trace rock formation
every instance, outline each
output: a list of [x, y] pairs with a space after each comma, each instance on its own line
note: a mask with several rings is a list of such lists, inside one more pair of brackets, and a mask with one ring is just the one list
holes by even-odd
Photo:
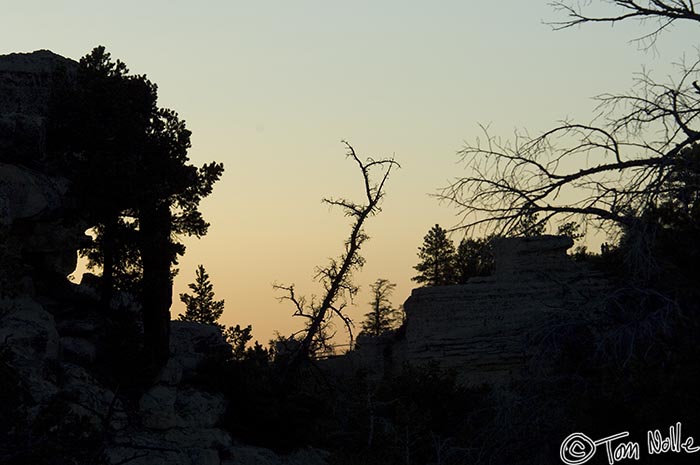
[[[170, 358], [156, 379], [139, 379], [136, 341], [140, 338], [139, 305], [126, 294], [119, 294], [106, 309], [92, 286], [96, 278], [88, 274], [80, 285], [70, 283], [66, 278], [76, 267], [77, 251], [89, 238], [71, 197], [69, 180], [56, 173], [47, 148], [51, 119], [62, 116], [55, 103], [63, 88], [76, 85], [77, 63], [44, 50], [35, 53], [0, 56], [0, 406], [0, 463], [89, 463], [147, 465], [179, 465], [314, 464], [325, 463], [323, 454], [310, 448], [284, 457], [265, 449], [238, 444], [219, 425], [223, 413], [231, 406], [221, 393], [207, 391], [195, 382], [203, 363], [223, 358], [230, 349], [217, 327], [185, 322], [171, 322]], [[124, 373], [133, 368], [133, 383]]]
[[51, 163], [47, 158], [47, 131], [52, 102], [57, 94], [75, 78], [76, 63], [47, 51], [41, 51], [30, 54], [13, 54], [0, 58], [0, 236], [3, 240], [0, 256], [0, 283], [6, 287], [14, 287], [10, 281], [24, 278], [25, 290], [32, 291], [33, 285], [53, 281], [56, 277], [63, 278], [76, 268], [76, 251], [86, 238], [84, 234], [85, 226], [76, 221], [69, 221], [65, 212], [70, 209], [71, 201], [67, 195], [69, 183], [65, 178], [46, 172]]
[[463, 285], [415, 288], [404, 306], [408, 319], [403, 335], [387, 335], [378, 339], [358, 339], [358, 349], [345, 361], [331, 362], [338, 366], [342, 364], [373, 369], [380, 373], [399, 369], [404, 362], [419, 364], [435, 362], [446, 368], [455, 368], [462, 382], [469, 384], [502, 384], [519, 375], [533, 355], [533, 350], [553, 325], [594, 318], [610, 287], [606, 278], [583, 264], [574, 262], [565, 253], [572, 243], [570, 238], [556, 236], [543, 236], [530, 238], [503, 238], [495, 244], [495, 272], [492, 276], [473, 278]]

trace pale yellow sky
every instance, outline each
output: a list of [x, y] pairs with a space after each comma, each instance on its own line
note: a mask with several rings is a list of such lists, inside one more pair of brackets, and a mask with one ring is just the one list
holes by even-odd
[[[670, 72], [669, 63], [692, 50], [683, 27], [659, 41], [656, 53], [643, 53], [627, 42], [640, 31], [631, 25], [591, 27], [555, 32], [541, 22], [557, 18], [545, 1], [361, 1], [357, 2], [313, 1], [105, 1], [7, 2], [0, 18], [0, 54], [48, 49], [76, 60], [101, 43], [135, 73], [144, 74], [159, 85], [160, 105], [177, 110], [193, 133], [192, 162], [198, 164], [213, 160], [224, 162], [226, 171], [211, 197], [202, 202], [202, 211], [212, 224], [209, 235], [200, 241], [189, 240], [175, 284], [175, 294], [185, 291], [198, 263], [204, 264], [212, 278], [217, 296], [226, 300], [225, 324], [253, 324], [255, 338], [266, 343], [276, 329], [287, 334], [301, 322], [291, 320], [292, 307], [277, 302], [272, 283], [295, 283], [301, 293], [314, 293], [314, 268], [341, 253], [348, 228], [346, 217], [320, 203], [324, 196], [357, 198], [362, 194], [359, 174], [345, 156], [341, 138], [352, 142], [360, 156], [394, 156], [402, 166], [389, 180], [382, 214], [367, 223], [368, 242], [362, 253], [368, 262], [356, 279], [363, 290], [350, 313], [358, 322], [367, 310], [369, 284], [381, 277], [397, 283], [393, 304], [400, 305], [410, 294], [417, 249], [429, 228], [437, 222], [446, 227], [456, 224], [455, 211], [428, 196], [464, 170], [457, 162], [456, 151], [479, 134], [478, 123], [490, 124], [493, 132], [508, 138], [515, 128], [527, 128], [533, 135], [570, 116], [589, 122], [596, 104], [589, 98], [600, 93], [625, 91], [644, 64], [663, 79]], [[174, 314], [183, 309], [175, 295]]]

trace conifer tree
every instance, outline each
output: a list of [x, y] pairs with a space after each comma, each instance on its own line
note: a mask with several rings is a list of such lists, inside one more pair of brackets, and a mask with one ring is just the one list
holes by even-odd
[[206, 324], [211, 324], [219, 327], [224, 331], [224, 326], [217, 322], [224, 310], [224, 300], [215, 301], [215, 296], [210, 278], [203, 265], [198, 265], [196, 272], [196, 278], [194, 283], [190, 283], [189, 287], [193, 293], [193, 295], [185, 293], [180, 294], [180, 299], [186, 306], [186, 312], [178, 318], [183, 321], [191, 321]]
[[447, 231], [436, 224], [428, 233], [424, 238], [423, 246], [419, 248], [418, 254], [420, 262], [413, 268], [418, 271], [418, 275], [412, 278], [415, 282], [429, 286], [434, 286], [454, 284], [456, 282], [455, 265], [455, 248], [453, 243], [447, 236]]
[[370, 286], [372, 293], [372, 300], [369, 302], [371, 306], [371, 311], [365, 314], [365, 319], [362, 323], [362, 331], [373, 336], [378, 336], [394, 327], [398, 319], [396, 310], [392, 305], [389, 299], [397, 284], [391, 283], [388, 279], [379, 278]]
[[248, 350], [252, 350], [253, 356], [259, 349], [247, 349], [247, 345], [252, 339], [252, 325], [243, 326], [237, 325], [228, 327], [218, 322], [224, 311], [224, 300], [215, 300], [215, 294], [208, 274], [203, 265], [198, 265], [195, 282], [188, 285], [194, 295], [184, 293], [180, 294], [180, 300], [187, 306], [184, 314], [179, 316], [179, 320], [215, 325], [220, 328], [226, 341], [231, 347], [233, 360], [243, 360], [248, 355]]
[[170, 307], [172, 302], [172, 268], [186, 249], [179, 239], [182, 235], [202, 237], [209, 226], [198, 209], [200, 201], [211, 193], [213, 185], [223, 174], [223, 164], [213, 162], [199, 167], [189, 164], [190, 132], [175, 111], [158, 107], [157, 86], [143, 75], [132, 75], [122, 61], [113, 61], [104, 47], [99, 46], [80, 60], [75, 85], [66, 87], [51, 105], [60, 117], [52, 118], [48, 131], [49, 150], [61, 173], [70, 180], [77, 210], [81, 211], [86, 225], [93, 226], [96, 237], [92, 244], [81, 250], [81, 255], [88, 258], [88, 267], [102, 269], [101, 301], [110, 306], [114, 290], [126, 290], [138, 295], [143, 309], [144, 347], [148, 364], [152, 369], [162, 365], [169, 356]]

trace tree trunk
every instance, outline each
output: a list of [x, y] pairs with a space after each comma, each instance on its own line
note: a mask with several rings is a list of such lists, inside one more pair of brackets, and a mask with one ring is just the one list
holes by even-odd
[[101, 302], [105, 305], [109, 305], [113, 295], [114, 285], [114, 273], [117, 250], [116, 238], [117, 222], [117, 217], [112, 217], [104, 223], [103, 242], [103, 270], [101, 282]]
[[170, 308], [172, 301], [172, 283], [170, 269], [172, 258], [172, 246], [170, 238], [172, 222], [169, 206], [164, 203], [155, 201], [146, 205], [140, 212], [140, 228], [142, 236], [142, 247], [141, 251], [143, 267], [142, 297], [144, 336], [144, 347], [150, 362], [154, 368], [161, 367], [167, 360], [169, 356]]

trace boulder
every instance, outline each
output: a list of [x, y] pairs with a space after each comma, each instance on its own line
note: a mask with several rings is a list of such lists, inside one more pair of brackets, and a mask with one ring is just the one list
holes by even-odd
[[128, 422], [124, 405], [112, 390], [104, 386], [83, 367], [70, 363], [62, 363], [62, 382], [60, 386], [63, 395], [75, 404], [80, 406], [92, 415], [101, 425], [109, 415], [110, 425], [116, 429], [123, 429]]
[[192, 462], [189, 455], [186, 451], [176, 450], [164, 450], [156, 448], [138, 448], [126, 446], [119, 446], [115, 447], [110, 447], [105, 450], [104, 455], [107, 464], [123, 464], [127, 463], [130, 465], [192, 465], [197, 462]]
[[86, 225], [78, 223], [68, 223], [61, 218], [63, 211], [67, 208], [66, 197], [69, 187], [68, 180], [58, 177], [51, 177], [23, 166], [0, 163], [0, 226], [6, 229], [6, 246], [13, 251], [13, 255], [25, 265], [29, 265], [35, 274], [65, 277], [72, 273], [77, 264], [77, 250], [86, 244], [89, 239], [85, 234]]
[[37, 302], [26, 297], [0, 299], [0, 341], [8, 346], [18, 358], [32, 362], [44, 361], [57, 359], [59, 351], [59, 338], [56, 330], [53, 316], [48, 312]]
[[573, 240], [566, 236], [543, 235], [531, 237], [513, 237], [499, 238], [494, 241], [494, 258], [495, 268], [494, 275], [504, 279], [509, 277], [513, 279], [538, 279], [542, 272], [551, 275], [552, 273], [572, 270], [575, 266], [567, 256], [566, 251], [573, 246]]
[[219, 453], [233, 446], [230, 436], [224, 431], [213, 428], [177, 428], [160, 431], [152, 430], [135, 429], [131, 428], [120, 431], [114, 437], [111, 444], [106, 451], [109, 463], [117, 463], [129, 457], [133, 457], [134, 461], [129, 463], [154, 465], [167, 464], [207, 465], [211, 463], [220, 464]]
[[206, 360], [216, 360], [227, 356], [230, 352], [230, 347], [226, 342], [220, 329], [216, 326], [184, 321], [172, 321], [170, 337], [170, 358], [160, 373], [159, 382], [172, 385], [177, 384], [192, 377], [200, 366]]
[[19, 165], [0, 163], [0, 224], [9, 225], [19, 220], [35, 218], [42, 216], [55, 216], [63, 206], [64, 199], [69, 187], [69, 183], [65, 178], [55, 177], [50, 177], [39, 172]]
[[228, 452], [230, 458], [222, 462], [222, 465], [283, 465], [282, 458], [270, 450], [263, 448], [251, 446], [237, 446], [229, 449]]
[[97, 356], [97, 349], [93, 343], [86, 339], [75, 337], [66, 336], [60, 338], [61, 353], [64, 360], [82, 365], [88, 365], [94, 362]]
[[171, 386], [161, 385], [156, 385], [149, 389], [141, 398], [139, 402], [139, 413], [144, 427], [159, 430], [164, 430], [173, 428], [177, 426], [177, 416], [175, 410], [175, 404], [177, 397], [177, 388]]
[[9, 348], [12, 354], [13, 362], [28, 389], [34, 403], [38, 404], [46, 402], [57, 393], [58, 389], [47, 374], [59, 355], [59, 339], [52, 315], [36, 302], [27, 297], [11, 299], [0, 299], [0, 343]]
[[221, 465], [221, 461], [219, 451], [214, 449], [192, 449], [188, 451], [188, 453], [192, 464], [203, 465]]
[[227, 402], [223, 395], [201, 391], [191, 388], [178, 389], [175, 405], [175, 410], [177, 414], [177, 426], [183, 428], [210, 428], [216, 426], [225, 412], [226, 412]]

